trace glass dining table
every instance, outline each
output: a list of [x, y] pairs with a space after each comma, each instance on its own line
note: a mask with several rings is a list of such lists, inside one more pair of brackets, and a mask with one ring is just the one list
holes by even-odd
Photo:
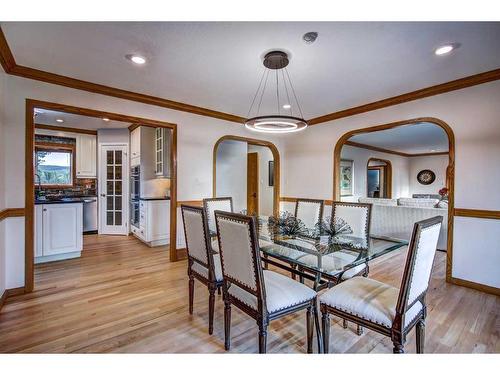
[[319, 290], [333, 286], [341, 280], [344, 273], [349, 271], [357, 273], [358, 268], [361, 272], [369, 261], [408, 245], [408, 241], [394, 238], [378, 236], [370, 236], [368, 241], [348, 234], [343, 234], [332, 236], [316, 234], [314, 230], [309, 230], [310, 233], [292, 236], [280, 234], [269, 222], [269, 218], [261, 215], [258, 219], [258, 229], [259, 245], [265, 266], [269, 264], [291, 272], [293, 274], [298, 275], [301, 280], [306, 279], [313, 281], [313, 289]]

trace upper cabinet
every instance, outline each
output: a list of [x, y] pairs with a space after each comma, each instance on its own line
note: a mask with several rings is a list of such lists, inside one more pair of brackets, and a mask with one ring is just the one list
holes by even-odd
[[130, 150], [131, 166], [135, 166], [140, 164], [141, 148], [141, 127], [137, 127], [131, 132], [130, 137]]
[[76, 138], [76, 178], [96, 178], [97, 174], [96, 173], [97, 166], [96, 159], [96, 135], [78, 134]]
[[171, 133], [170, 129], [162, 128], [156, 128], [156, 140], [155, 144], [156, 148], [155, 159], [155, 166], [156, 176], [161, 177], [170, 177], [171, 170], [170, 165]]

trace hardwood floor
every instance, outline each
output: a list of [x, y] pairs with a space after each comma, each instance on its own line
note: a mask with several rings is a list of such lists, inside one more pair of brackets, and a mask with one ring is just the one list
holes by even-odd
[[[224, 353], [223, 305], [221, 296], [217, 296], [213, 337], [208, 335], [208, 293], [205, 287], [196, 282], [194, 314], [188, 315], [188, 285], [185, 261], [170, 263], [167, 247], [148, 248], [133, 237], [85, 236], [82, 258], [35, 266], [35, 293], [9, 298], [0, 314], [0, 352], [113, 352]], [[445, 253], [438, 252], [436, 257], [428, 299], [428, 315], [426, 327], [426, 351], [443, 353], [500, 352], [500, 297], [444, 283]], [[344, 331], [339, 320], [333, 319], [332, 325], [330, 351], [336, 353], [392, 353], [392, 345], [389, 339], [367, 330], [359, 337], [354, 333], [356, 325], [352, 324]], [[268, 353], [306, 353], [305, 313], [299, 313], [271, 323], [268, 337]], [[257, 329], [255, 322], [233, 307], [231, 353], [254, 353], [258, 352]], [[370, 277], [398, 286], [407, 249], [402, 249], [374, 262], [371, 267]], [[415, 353], [415, 338], [413, 333], [408, 337], [407, 352]]]

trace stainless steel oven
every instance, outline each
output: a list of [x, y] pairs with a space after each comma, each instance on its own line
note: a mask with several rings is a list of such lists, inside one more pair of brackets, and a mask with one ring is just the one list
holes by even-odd
[[131, 200], [138, 200], [140, 196], [140, 166], [135, 166], [131, 168], [130, 181], [130, 196]]

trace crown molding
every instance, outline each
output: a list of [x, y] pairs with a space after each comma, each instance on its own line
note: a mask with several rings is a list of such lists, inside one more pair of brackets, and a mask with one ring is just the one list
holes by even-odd
[[347, 109], [335, 112], [308, 120], [308, 125], [314, 125], [371, 111], [412, 101], [432, 96], [481, 84], [500, 79], [500, 69], [497, 69], [489, 71], [465, 77], [455, 80], [421, 89], [381, 100]]
[[448, 155], [448, 152], [437, 152], [421, 153], [417, 153], [413, 154], [396, 151], [391, 150], [379, 147], [369, 145], [361, 143], [350, 141], [346, 141], [343, 145], [348, 145], [354, 147], [361, 148], [384, 153], [392, 154], [404, 157], [410, 157], [429, 156], [444, 155]]
[[[40, 81], [99, 94], [142, 103], [219, 119], [240, 124], [246, 122], [244, 117], [226, 113], [154, 96], [125, 90], [69, 77], [24, 66], [17, 65], [3, 32], [0, 26], [0, 63], [7, 74]], [[335, 112], [307, 120], [309, 125], [314, 125], [375, 110], [416, 100], [493, 81], [500, 79], [500, 68], [489, 71], [465, 77], [452, 81], [428, 87], [396, 96]]]

